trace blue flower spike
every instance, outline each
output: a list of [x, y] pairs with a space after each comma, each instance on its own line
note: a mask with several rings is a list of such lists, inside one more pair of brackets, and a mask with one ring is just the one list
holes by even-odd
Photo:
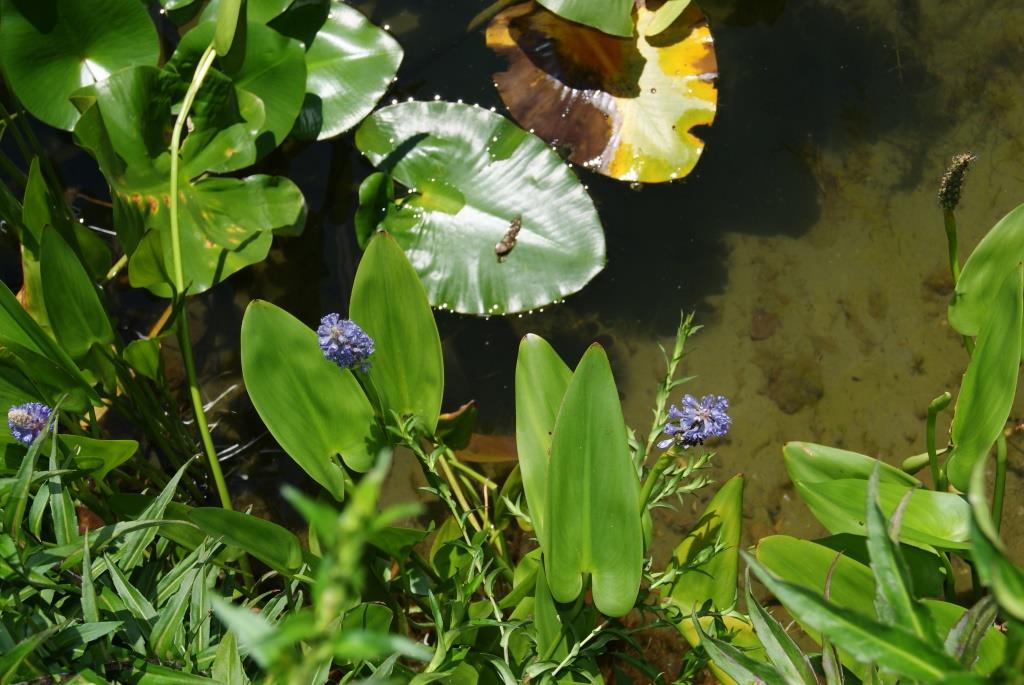
[[330, 313], [323, 317], [317, 330], [319, 345], [326, 359], [345, 369], [351, 369], [357, 366], [364, 373], [370, 369], [370, 363], [366, 360], [374, 351], [374, 341], [360, 326], [351, 320], [343, 319], [336, 313]]
[[668, 413], [669, 421], [663, 430], [663, 434], [669, 437], [659, 442], [658, 447], [662, 449], [674, 444], [685, 448], [701, 444], [706, 440], [713, 437], [723, 437], [728, 431], [732, 421], [727, 412], [729, 404], [725, 396], [705, 395], [698, 401], [694, 396], [687, 394], [682, 397], [681, 409], [675, 405], [670, 406]]
[[29, 402], [24, 404], [12, 406], [8, 412], [8, 425], [13, 438], [26, 445], [31, 445], [44, 430], [50, 418], [52, 411], [48, 406], [37, 402]]

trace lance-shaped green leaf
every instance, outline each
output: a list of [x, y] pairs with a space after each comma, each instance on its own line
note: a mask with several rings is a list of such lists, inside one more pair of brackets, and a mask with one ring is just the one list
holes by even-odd
[[274, 569], [286, 575], [294, 574], [302, 565], [302, 551], [297, 537], [287, 529], [277, 524], [242, 512], [230, 511], [219, 508], [204, 507], [192, 509], [189, 513], [189, 519], [210, 536], [217, 537], [222, 536], [227, 544], [234, 545], [242, 549]]
[[783, 448], [784, 462], [791, 480], [795, 483], [818, 483], [841, 479], [858, 479], [867, 480], [876, 466], [879, 468], [879, 483], [889, 483], [913, 487], [921, 485], [920, 481], [897, 468], [888, 465], [868, 456], [832, 447], [803, 442], [789, 442]]
[[[876, 613], [883, 622], [908, 629], [922, 639], [928, 641], [936, 637], [927, 612], [915, 599], [909, 571], [901, 553], [898, 542], [891, 537], [890, 530], [879, 504], [879, 470], [877, 466], [868, 482], [866, 509], [867, 548], [870, 556], [870, 566], [875, 576], [876, 591], [875, 596]], [[897, 535], [904, 511], [898, 505], [893, 517], [893, 535]]]
[[[382, 108], [365, 120], [356, 133], [356, 145], [372, 162], [411, 192], [385, 216], [382, 226], [400, 243], [426, 286], [432, 305], [471, 314], [502, 314], [538, 308], [579, 290], [605, 266], [605, 243], [600, 221], [591, 199], [577, 178], [543, 141], [499, 115], [478, 107], [444, 102], [406, 102]], [[500, 262], [495, 248], [500, 243], [511, 248]]]
[[954, 446], [945, 466], [950, 483], [961, 490], [966, 490], [974, 464], [985, 456], [1002, 430], [1011, 409], [1016, 391], [1022, 347], [1021, 333], [1024, 322], [1024, 266], [1018, 265], [1008, 272], [991, 302], [988, 319], [983, 325], [961, 386], [951, 429], [951, 435]]
[[547, 515], [548, 547], [544, 552], [549, 587], [555, 600], [566, 602], [576, 599], [583, 590], [583, 574], [591, 574], [594, 603], [598, 610], [609, 616], [623, 616], [633, 607], [641, 580], [642, 548], [638, 478], [633, 465], [618, 393], [607, 356], [601, 346], [594, 344], [587, 350], [569, 383], [555, 426], [548, 469]]
[[229, 51], [233, 43], [241, 12], [243, 0], [222, 0], [217, 11], [216, 26], [213, 43], [218, 55], [224, 57]]
[[610, 34], [620, 36], [631, 36], [633, 32], [633, 21], [631, 15], [634, 4], [632, 0], [538, 0], [543, 6], [561, 16], [572, 21], [596, 28]]
[[977, 572], [982, 584], [990, 588], [1001, 609], [1019, 621], [1024, 621], [1024, 572], [1009, 560], [1006, 549], [992, 520], [988, 503], [985, 496], [985, 477], [984, 460], [979, 460], [973, 469], [968, 497], [971, 505], [972, 551], [975, 557]]
[[5, 0], [0, 11], [0, 55], [7, 83], [30, 112], [47, 124], [70, 131], [79, 116], [68, 97], [78, 88], [104, 79], [113, 72], [136, 65], [156, 65], [160, 52], [157, 32], [144, 6], [136, 0]]
[[818, 685], [818, 681], [808, 659], [778, 621], [766, 611], [750, 591], [749, 575], [747, 576], [746, 603], [749, 616], [757, 635], [774, 667], [788, 684]]
[[900, 675], [925, 682], [940, 682], [950, 673], [962, 672], [958, 663], [946, 654], [907, 630], [883, 624], [874, 619], [851, 610], [841, 608], [823, 599], [819, 594], [777, 578], [749, 555], [744, 554], [745, 560], [758, 577], [792, 615], [801, 622], [828, 636], [831, 641], [863, 663], [872, 663]]
[[546, 525], [547, 479], [552, 437], [559, 409], [573, 373], [551, 346], [539, 336], [529, 334], [522, 339], [519, 349], [515, 379], [516, 425], [516, 447], [519, 459], [519, 466], [531, 519], [542, 548], [547, 548]]
[[706, 506], [703, 514], [694, 527], [674, 550], [672, 563], [683, 570], [670, 587], [669, 596], [685, 613], [694, 611], [710, 600], [716, 610], [725, 611], [735, 606], [737, 593], [737, 572], [742, 516], [742, 500], [744, 481], [742, 475], [737, 475], [724, 484]]
[[950, 325], [962, 334], [973, 336], [980, 334], [989, 317], [989, 313], [999, 300], [999, 291], [1007, 276], [1024, 258], [1024, 205], [1020, 205], [1010, 212], [988, 231], [969, 256], [957, 281], [954, 295], [948, 311]]
[[[879, 499], [884, 514], [890, 517], [905, 494], [914, 489], [904, 511], [900, 531], [900, 541], [913, 545], [946, 549], [967, 549], [969, 538], [969, 508], [965, 500], [956, 494], [919, 489], [888, 483], [879, 483]], [[818, 520], [833, 534], [842, 533], [866, 534], [864, 511], [864, 503], [867, 497], [867, 480], [841, 479], [835, 481], [810, 484], [796, 483], [796, 490]]]
[[54, 333], [58, 340], [74, 359], [82, 359], [94, 345], [111, 345], [114, 339], [112, 327], [95, 285], [78, 258], [56, 230], [45, 230], [42, 237], [40, 255], [43, 295], [47, 304], [47, 314]]
[[369, 379], [383, 406], [386, 420], [391, 420], [390, 412], [420, 417], [429, 432], [435, 429], [440, 413], [444, 376], [440, 339], [424, 287], [403, 251], [390, 235], [378, 234], [371, 241], [360, 262], [352, 288], [349, 316], [374, 339], [375, 351], [370, 360]]
[[337, 459], [338, 455], [353, 469], [363, 472], [372, 465], [384, 439], [369, 401], [352, 373], [325, 359], [319, 347], [316, 333], [283, 310], [269, 303], [257, 300], [249, 305], [243, 319], [241, 337], [242, 372], [248, 392], [258, 413], [282, 448], [314, 479], [339, 500], [344, 496], [345, 471]]

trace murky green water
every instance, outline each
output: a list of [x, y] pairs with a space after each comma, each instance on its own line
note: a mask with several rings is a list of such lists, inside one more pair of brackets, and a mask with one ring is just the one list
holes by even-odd
[[[731, 17], [725, 0], [709, 2], [720, 67], [718, 115], [695, 173], [681, 182], [632, 190], [628, 186], [581, 172], [602, 215], [608, 242], [608, 267], [583, 292], [541, 313], [488, 320], [438, 313], [446, 354], [446, 409], [475, 398], [482, 430], [503, 436], [514, 433], [513, 378], [517, 341], [526, 332], [542, 333], [573, 363], [595, 338], [609, 348], [631, 425], [645, 431], [662, 362], [657, 343], [669, 344], [680, 310], [696, 310], [704, 329], [692, 342], [686, 370], [699, 375], [689, 392], [727, 394], [733, 404], [733, 432], [720, 447], [714, 477], [747, 474], [747, 541], [778, 531], [806, 536], [822, 532], [788, 485], [779, 449], [786, 440], [815, 440], [895, 461], [924, 450], [924, 415], [930, 399], [957, 386], [967, 358], [944, 320], [950, 285], [945, 269], [945, 243], [934, 191], [947, 159], [963, 150], [978, 153], [959, 212], [962, 248], [968, 251], [998, 218], [1024, 200], [1024, 101], [1018, 96], [1024, 67], [1023, 6], [1012, 0], [906, 0], [749, 2]], [[225, 396], [214, 409], [219, 446], [248, 442], [263, 431], [242, 391], [237, 354], [241, 312], [253, 296], [272, 300], [311, 323], [328, 311], [343, 310], [358, 256], [351, 225], [356, 187], [370, 169], [346, 136], [330, 143], [297, 147], [266, 162], [301, 184], [312, 211], [304, 238], [280, 241], [269, 260], [199, 299], [194, 314], [207, 397]], [[484, 47], [482, 32], [467, 34], [464, 27], [483, 4], [466, 0], [354, 2], [377, 23], [388, 25], [407, 51], [392, 97], [460, 99], [503, 110], [489, 77], [503, 65]], [[265, 435], [227, 462], [234, 487], [264, 493], [301, 476]], [[1024, 528], [1021, 441], [1012, 439], [1006, 536], [1012, 541]], [[103, 193], [87, 159], [57, 145], [66, 176], [93, 194]], [[700, 505], [660, 515], [660, 555], [678, 539]], [[391, 496], [410, 497], [417, 479], [398, 465]], [[133, 310], [151, 313], [156, 303], [136, 294], [121, 303]]]

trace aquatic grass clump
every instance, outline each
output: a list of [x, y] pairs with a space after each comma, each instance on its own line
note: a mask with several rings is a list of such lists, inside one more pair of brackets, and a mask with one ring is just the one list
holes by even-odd
[[342, 319], [338, 313], [330, 313], [323, 317], [317, 330], [319, 345], [326, 359], [335, 363], [341, 368], [350, 369], [358, 365], [363, 374], [369, 370], [370, 364], [366, 359], [373, 354], [375, 348], [373, 339], [356, 323], [347, 319]]
[[52, 412], [50, 408], [44, 404], [36, 402], [29, 402], [19, 405], [12, 406], [8, 412], [8, 426], [13, 437], [20, 442], [26, 445], [31, 445], [44, 430]]
[[705, 395], [698, 401], [693, 395], [687, 394], [682, 397], [682, 409], [675, 405], [670, 406], [668, 413], [669, 421], [662, 431], [668, 438], [658, 442], [658, 447], [663, 449], [675, 443], [683, 448], [701, 444], [706, 440], [713, 437], [722, 437], [727, 433], [731, 425], [731, 419], [727, 412], [729, 406], [728, 399], [720, 395]]

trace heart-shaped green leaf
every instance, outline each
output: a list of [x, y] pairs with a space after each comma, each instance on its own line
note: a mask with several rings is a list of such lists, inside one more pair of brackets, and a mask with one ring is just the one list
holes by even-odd
[[574, 601], [583, 589], [583, 575], [592, 575], [594, 605], [608, 616], [622, 616], [632, 609], [639, 589], [643, 554], [638, 479], [632, 460], [618, 393], [607, 356], [602, 348], [595, 344], [588, 349], [569, 382], [555, 426], [548, 469], [547, 514], [548, 546], [544, 551], [548, 581], [552, 596], [562, 602]]
[[515, 375], [516, 426], [516, 446], [523, 485], [532, 522], [541, 546], [547, 548], [546, 514], [548, 467], [553, 432], [561, 404], [572, 375], [571, 370], [545, 340], [530, 333], [520, 343]]
[[[605, 266], [605, 240], [594, 205], [577, 178], [550, 148], [501, 116], [478, 107], [442, 102], [407, 102], [379, 109], [356, 130], [357, 147], [377, 166], [411, 191], [385, 218], [382, 225], [403, 247], [427, 288], [432, 305], [472, 314], [500, 314], [538, 308], [579, 290]], [[508, 240], [509, 250], [503, 261], [499, 261], [496, 246]]]
[[1024, 324], [1024, 267], [1019, 265], [1007, 273], [989, 305], [988, 319], [982, 327], [959, 392], [951, 430], [953, 449], [945, 466], [950, 483], [961, 490], [966, 490], [974, 464], [985, 456], [1003, 429], [1013, 404], [1017, 386], [1022, 347], [1021, 331]]
[[29, 111], [44, 122], [61, 129], [72, 130], [79, 114], [68, 97], [80, 87], [102, 80], [115, 71], [136, 65], [156, 65], [160, 52], [157, 33], [143, 5], [136, 0], [5, 0], [0, 11], [0, 54], [6, 82]]
[[282, 448], [314, 479], [339, 500], [344, 496], [345, 473], [337, 458], [339, 454], [349, 467], [363, 472], [371, 466], [384, 441], [372, 407], [359, 384], [350, 371], [341, 369], [322, 356], [316, 333], [283, 310], [269, 303], [257, 300], [249, 304], [243, 319], [241, 338], [242, 371], [247, 390], [258, 413]]
[[391, 420], [391, 412], [419, 417], [428, 431], [433, 432], [439, 419], [444, 379], [443, 362], [439, 334], [423, 286], [402, 250], [390, 235], [378, 234], [371, 241], [360, 262], [352, 288], [349, 315], [374, 340], [375, 349], [368, 374], [369, 381], [381, 400], [387, 421]]

